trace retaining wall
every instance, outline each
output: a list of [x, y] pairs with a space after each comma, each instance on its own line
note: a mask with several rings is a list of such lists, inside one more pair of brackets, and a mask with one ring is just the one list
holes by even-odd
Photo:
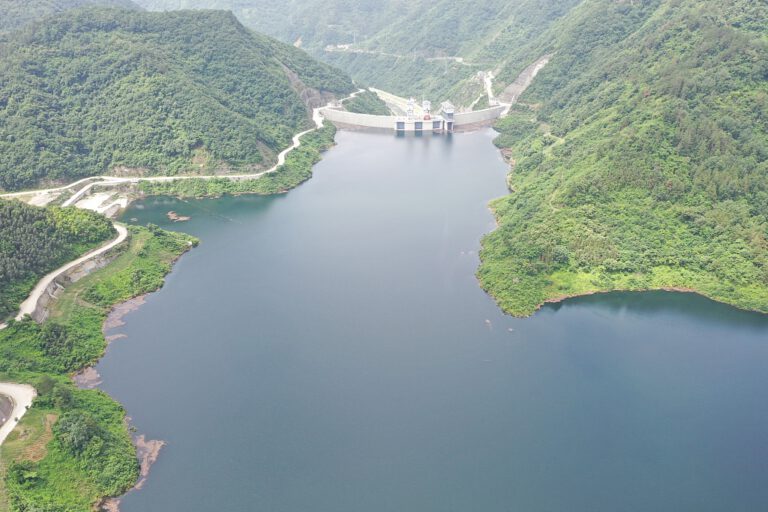
[[55, 278], [48, 286], [45, 291], [39, 298], [34, 311], [30, 316], [38, 323], [42, 323], [48, 318], [50, 311], [50, 306], [67, 287], [93, 272], [102, 268], [109, 264], [121, 254], [123, 249], [130, 241], [130, 235], [125, 241], [106, 252], [88, 260], [68, 270], [61, 275]]

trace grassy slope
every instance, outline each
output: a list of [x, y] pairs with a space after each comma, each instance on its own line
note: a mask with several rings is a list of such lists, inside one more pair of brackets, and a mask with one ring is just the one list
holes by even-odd
[[507, 312], [518, 315], [531, 314], [543, 301], [571, 295], [620, 289], [685, 288], [743, 308], [768, 312], [768, 104], [768, 43], [761, 22], [768, 14], [766, 5], [742, 0], [731, 0], [717, 4], [693, 0], [672, 0], [619, 3], [606, 0], [589, 0], [550, 33], [559, 52], [522, 99], [535, 107], [520, 107], [499, 124], [499, 147], [510, 148], [515, 164], [510, 178], [514, 193], [493, 203], [500, 227], [484, 239], [479, 280]]
[[[29, 321], [15, 324], [0, 333], [0, 379], [31, 383], [38, 389], [39, 395], [30, 411], [0, 449], [3, 477], [1, 505], [8, 502], [13, 510], [89, 511], [102, 497], [119, 495], [132, 486], [138, 474], [135, 452], [125, 425], [125, 411], [102, 391], [75, 389], [67, 375], [100, 358], [106, 345], [101, 329], [105, 316], [113, 304], [158, 288], [175, 259], [197, 241], [183, 234], [169, 233], [162, 230], [132, 227], [130, 244], [112, 264], [88, 276], [65, 291], [52, 314], [52, 318], [41, 326]], [[80, 414], [91, 422], [93, 431], [82, 451], [73, 452], [56, 420]]]
[[[93, 362], [103, 353], [105, 342], [101, 329], [106, 315], [112, 305], [159, 288], [175, 259], [196, 241], [187, 235], [150, 228], [131, 227], [131, 237], [127, 248], [120, 248], [121, 254], [106, 267], [85, 277], [67, 288], [53, 305], [49, 320], [41, 326], [29, 321], [13, 325], [6, 331], [0, 331], [0, 380], [32, 383], [41, 396], [0, 450], [0, 510], [23, 510], [27, 507], [43, 510], [88, 510], [104, 497], [119, 495], [133, 485], [137, 471], [135, 453], [126, 429], [123, 409], [99, 390], [76, 390], [67, 378], [68, 374]], [[301, 147], [289, 153], [285, 165], [276, 172], [260, 179], [235, 182], [228, 180], [189, 180], [152, 188], [147, 193], [198, 197], [231, 193], [280, 193], [296, 186], [310, 177], [312, 165], [318, 161], [322, 152], [333, 144], [334, 128], [329, 126], [303, 136]], [[73, 411], [82, 412], [95, 419], [101, 440], [82, 454], [75, 455], [64, 448], [55, 433], [58, 418]], [[65, 342], [57, 350], [51, 349], [50, 332], [54, 326], [63, 326], [66, 331]], [[64, 402], [60, 395], [70, 395], [72, 399]], [[53, 381], [52, 390], [45, 382], [48, 378]]]
[[148, 173], [207, 172], [218, 169], [254, 170], [268, 167], [279, 150], [289, 145], [293, 134], [312, 125], [306, 107], [285, 69], [295, 72], [306, 87], [333, 93], [345, 93], [352, 89], [351, 81], [342, 73], [315, 61], [299, 50], [247, 30], [229, 13], [217, 11], [154, 13], [108, 9], [88, 9], [68, 12], [15, 33], [0, 49], [0, 187], [16, 189], [30, 186], [41, 180], [71, 180], [81, 176], [99, 174], [123, 166]]
[[[127, 248], [121, 248], [122, 253], [106, 267], [85, 277], [68, 288], [53, 305], [49, 320], [41, 326], [29, 321], [13, 325], [6, 331], [0, 331], [0, 379], [30, 383], [36, 386], [40, 395], [32, 409], [0, 449], [0, 511], [33, 509], [48, 510], [89, 510], [104, 497], [118, 495], [132, 486], [137, 474], [135, 453], [126, 429], [123, 409], [99, 390], [76, 390], [68, 379], [68, 374], [93, 362], [103, 353], [105, 342], [101, 329], [106, 315], [112, 305], [161, 287], [173, 261], [196, 240], [190, 237], [153, 228], [131, 227], [131, 237]], [[305, 135], [299, 148], [288, 155], [285, 165], [276, 172], [260, 179], [235, 182], [228, 180], [189, 180], [152, 188], [146, 193], [188, 196], [220, 195], [227, 193], [281, 193], [310, 178], [312, 165], [320, 159], [321, 152], [332, 145], [335, 130], [331, 124], [322, 129]], [[57, 420], [74, 411], [92, 417], [98, 426], [98, 441], [92, 441], [83, 453], [77, 455], [66, 449], [56, 435]], [[66, 335], [51, 340], [55, 326], [63, 326]], [[71, 396], [70, 400], [62, 400], [61, 395]]]

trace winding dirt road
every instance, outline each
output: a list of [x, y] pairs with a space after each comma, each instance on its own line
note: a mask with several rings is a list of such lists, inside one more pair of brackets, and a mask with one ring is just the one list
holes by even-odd
[[[223, 178], [230, 179], [255, 179], [276, 171], [285, 164], [288, 153], [299, 147], [303, 136], [324, 126], [324, 119], [322, 115], [322, 110], [332, 106], [332, 102], [324, 107], [313, 108], [312, 117], [315, 127], [299, 133], [293, 136], [291, 145], [278, 154], [277, 162], [273, 167], [257, 173], [243, 174], [213, 175], [158, 176], [140, 177], [94, 176], [84, 178], [64, 186], [52, 188], [0, 194], [0, 198], [22, 198], [28, 196], [36, 197], [64, 192], [68, 190], [76, 190], [72, 196], [61, 204], [66, 207], [74, 205], [88, 193], [94, 186], [115, 185], [127, 183], [150, 182], [159, 182], [192, 179], [202, 179], [206, 180]], [[339, 101], [342, 103], [359, 95], [365, 89], [360, 89]], [[77, 188], [84, 184], [83, 188]]]

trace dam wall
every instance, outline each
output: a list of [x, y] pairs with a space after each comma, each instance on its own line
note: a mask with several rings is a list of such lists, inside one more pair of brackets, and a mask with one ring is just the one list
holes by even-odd
[[491, 108], [475, 111], [459, 113], [454, 113], [454, 124], [458, 127], [464, 125], [478, 124], [493, 121], [500, 117], [507, 107], [503, 105], [499, 105]]
[[393, 130], [395, 123], [396, 117], [392, 116], [385, 116], [356, 113], [335, 109], [327, 108], [321, 110], [323, 117], [331, 122], [345, 125], [371, 128], [386, 129]]
[[384, 129], [402, 131], [440, 131], [444, 130], [451, 131], [455, 128], [477, 126], [491, 123], [500, 117], [507, 107], [505, 105], [501, 105], [482, 110], [452, 114], [453, 117], [435, 116], [428, 120], [423, 120], [419, 118], [411, 118], [355, 113], [331, 108], [327, 108], [320, 111], [324, 118], [333, 123], [347, 127], [354, 127]]

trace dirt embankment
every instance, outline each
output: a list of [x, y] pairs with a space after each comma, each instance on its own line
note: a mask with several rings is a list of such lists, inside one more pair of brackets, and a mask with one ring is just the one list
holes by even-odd
[[547, 65], [552, 57], [552, 54], [543, 56], [537, 60], [520, 73], [516, 80], [511, 84], [498, 96], [498, 100], [504, 103], [515, 104], [518, 99], [532, 83], [537, 74]]

